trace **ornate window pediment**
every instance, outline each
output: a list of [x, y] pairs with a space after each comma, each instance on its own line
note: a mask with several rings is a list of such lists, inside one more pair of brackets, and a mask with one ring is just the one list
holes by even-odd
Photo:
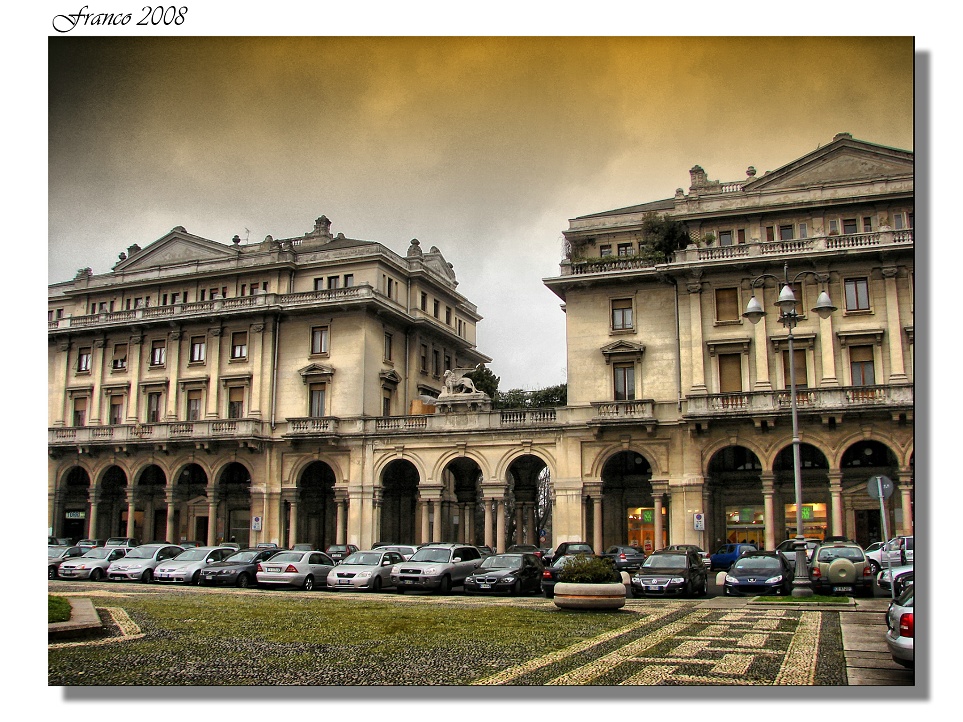
[[304, 384], [313, 382], [317, 383], [322, 382], [330, 382], [335, 370], [332, 366], [319, 363], [313, 363], [298, 370]]
[[612, 360], [641, 360], [645, 349], [645, 345], [624, 340], [619, 340], [599, 348], [607, 364], [611, 364]]
[[861, 345], [874, 344], [877, 346], [882, 346], [884, 331], [880, 329], [866, 329], [864, 330], [857, 330], [837, 331], [836, 334], [842, 347], [846, 347], [852, 345]]
[[719, 353], [748, 353], [750, 345], [750, 339], [744, 339], [735, 338], [731, 339], [718, 339], [706, 341], [706, 345], [708, 349], [710, 356], [715, 356]]
[[[815, 333], [809, 333], [797, 334], [793, 333], [794, 344], [794, 348], [799, 349], [813, 349], [816, 335]], [[775, 352], [779, 352], [783, 350], [788, 350], [788, 336], [772, 336], [769, 338]]]
[[390, 390], [394, 390], [401, 381], [401, 376], [393, 370], [382, 370], [379, 374], [383, 388]]

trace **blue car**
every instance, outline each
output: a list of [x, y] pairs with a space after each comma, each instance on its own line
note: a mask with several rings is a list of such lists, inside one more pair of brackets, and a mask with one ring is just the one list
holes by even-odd
[[710, 566], [711, 570], [722, 569], [728, 570], [732, 563], [737, 559], [745, 552], [755, 552], [759, 550], [754, 544], [746, 543], [730, 543], [722, 546], [714, 553], [710, 557]]

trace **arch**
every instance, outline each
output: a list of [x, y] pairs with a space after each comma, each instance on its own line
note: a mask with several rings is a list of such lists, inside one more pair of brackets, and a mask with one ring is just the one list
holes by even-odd
[[298, 487], [299, 481], [306, 469], [315, 463], [320, 462], [329, 467], [334, 475], [336, 486], [342, 485], [347, 482], [347, 478], [337, 460], [328, 455], [320, 454], [306, 455], [297, 459], [291, 468], [287, 482], [282, 482], [284, 488]]
[[380, 539], [400, 543], [415, 543], [419, 532], [416, 518], [419, 483], [422, 478], [419, 469], [411, 459], [395, 457], [382, 467], [377, 478], [380, 489], [380, 527], [376, 525], [376, 534]]
[[[830, 458], [821, 448], [804, 441], [800, 445], [800, 462], [802, 502], [803, 536], [807, 538], [822, 538], [832, 533], [832, 501], [830, 493]], [[775, 539], [781, 540], [796, 536], [797, 525], [794, 458], [793, 446], [791, 442], [781, 448], [774, 456], [772, 466], [774, 484], [780, 504], [774, 511]]]
[[191, 461], [177, 468], [175, 476], [171, 477], [173, 508], [173, 518], [169, 520], [168, 528], [172, 530], [170, 541], [176, 543], [182, 539], [199, 541], [206, 544], [209, 537], [209, 529], [213, 521], [209, 518], [210, 510], [206, 500], [214, 494], [209, 467], [196, 461]]
[[550, 467], [543, 457], [532, 453], [528, 454], [516, 455], [506, 469], [506, 479], [508, 490], [506, 509], [507, 519], [506, 529], [508, 541], [514, 539], [514, 544], [527, 544], [540, 545], [540, 529], [550, 530], [551, 524], [553, 488]]
[[95, 538], [114, 536], [127, 536], [127, 520], [129, 509], [128, 503], [133, 494], [127, 469], [118, 464], [112, 464], [101, 470], [99, 477], [99, 486], [96, 497], [98, 501], [98, 511], [96, 521], [96, 529], [91, 529], [91, 535]]
[[768, 452], [753, 440], [749, 440], [738, 438], [734, 441], [727, 438], [718, 440], [702, 448], [702, 468], [704, 474], [708, 472], [709, 466], [713, 459], [719, 452], [728, 447], [738, 446], [743, 447], [752, 452], [759, 461], [763, 471], [771, 471], [771, 463], [774, 456], [772, 451]]
[[876, 441], [886, 446], [895, 454], [897, 449], [901, 449], [902, 447], [895, 438], [875, 428], [870, 432], [860, 431], [852, 433], [838, 440], [835, 447], [835, 452], [830, 460], [831, 468], [841, 469], [843, 457], [848, 449], [859, 442], [866, 441]]
[[[651, 550], [664, 547], [664, 538], [660, 540], [655, 539], [655, 506], [652, 487], [653, 467], [648, 458], [639, 452], [631, 449], [620, 449], [617, 453], [609, 454], [600, 472], [601, 482], [598, 493], [601, 497], [601, 541], [592, 535], [597, 551], [614, 544], [629, 544], [643, 546]], [[599, 525], [595, 518], [598, 507], [594, 502], [586, 505], [586, 529], [597, 530]], [[668, 530], [663, 522], [663, 534]]]
[[879, 502], [870, 496], [867, 490], [869, 479], [876, 476], [887, 476], [895, 482], [899, 479], [899, 455], [890, 444], [877, 438], [862, 436], [853, 440], [842, 449], [839, 458], [839, 470], [841, 474], [842, 492], [848, 503], [847, 529], [855, 540], [864, 545], [883, 539], [887, 532], [891, 536], [897, 532], [896, 509], [902, 507], [899, 492], [895, 493], [887, 506], [887, 528], [883, 529]]
[[[295, 497], [289, 497], [285, 510], [288, 520], [288, 529], [295, 528], [297, 538], [291, 538], [291, 543], [311, 543], [315, 548], [323, 549], [336, 542], [336, 506], [334, 490], [336, 479], [335, 472], [327, 462], [315, 459], [303, 467], [296, 481]], [[291, 501], [296, 501], [296, 506], [292, 506]]]
[[64, 473], [57, 492], [57, 505], [60, 510], [59, 519], [55, 519], [55, 524], [59, 529], [59, 535], [77, 539], [90, 535], [88, 531], [88, 504], [91, 499], [92, 490], [92, 475], [84, 465], [76, 464], [67, 468]]
[[216, 520], [215, 535], [224, 541], [232, 541], [244, 547], [249, 545], [250, 537], [251, 498], [252, 472], [247, 465], [237, 461], [231, 461], [219, 467], [214, 488], [219, 500], [219, 512]]
[[714, 549], [717, 543], [747, 541], [755, 543], [760, 548], [766, 548], [765, 536], [766, 532], [763, 486], [764, 467], [761, 458], [753, 446], [728, 442], [723, 444], [715, 444], [705, 466], [705, 483], [710, 496], [707, 512], [708, 526], [714, 538], [710, 538], [708, 545]]
[[631, 443], [627, 445], [617, 444], [601, 449], [592, 461], [590, 477], [594, 479], [601, 479], [604, 467], [608, 464], [610, 460], [619, 454], [625, 452], [629, 452], [634, 453], [644, 458], [651, 471], [651, 476], [656, 477], [661, 477], [665, 472], [659, 466], [655, 458], [655, 455], [643, 447]]
[[184, 474], [185, 469], [189, 469], [194, 466], [201, 471], [208, 480], [214, 478], [214, 471], [205, 458], [192, 458], [181, 461], [171, 467], [171, 471], [168, 477], [172, 485], [176, 485]]
[[543, 448], [533, 446], [530, 448], [520, 447], [511, 449], [500, 458], [496, 466], [493, 478], [502, 479], [507, 479], [508, 469], [518, 458], [525, 456], [534, 456], [541, 460], [547, 467], [554, 478], [557, 474], [557, 462], [555, 458]]
[[436, 522], [441, 524], [438, 535], [442, 539], [454, 540], [472, 544], [484, 544], [484, 501], [482, 491], [482, 483], [486, 476], [486, 467], [476, 454], [446, 454], [447, 462], [434, 478], [440, 479], [443, 486], [441, 502], [434, 505]]
[[467, 459], [473, 462], [481, 471], [486, 479], [491, 477], [491, 467], [487, 459], [481, 454], [472, 449], [467, 448], [463, 450], [457, 449], [447, 451], [438, 457], [432, 470], [431, 478], [436, 479], [442, 478], [444, 471], [453, 463], [458, 461], [458, 459]]
[[420, 480], [424, 481], [432, 477], [428, 476], [424, 461], [419, 456], [406, 452], [398, 453], [393, 451], [385, 454], [375, 461], [373, 467], [373, 476], [376, 481], [376, 486], [380, 486], [384, 478], [384, 473], [386, 468], [396, 461], [405, 461], [411, 464], [415, 469]]

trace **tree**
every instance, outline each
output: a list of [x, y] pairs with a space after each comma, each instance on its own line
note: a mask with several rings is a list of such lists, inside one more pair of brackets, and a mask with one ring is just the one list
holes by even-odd
[[498, 396], [498, 386], [501, 378], [497, 376], [482, 363], [475, 370], [464, 375], [472, 380], [476, 388], [480, 391], [486, 393], [495, 403]]
[[649, 213], [644, 216], [641, 227], [643, 239], [640, 245], [640, 255], [654, 264], [667, 262], [675, 251], [684, 248], [689, 241], [685, 225], [664, 215]]

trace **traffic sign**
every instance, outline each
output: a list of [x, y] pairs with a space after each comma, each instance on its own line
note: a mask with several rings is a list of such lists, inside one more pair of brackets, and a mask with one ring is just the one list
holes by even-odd
[[894, 487], [892, 480], [885, 476], [873, 476], [868, 480], [867, 487], [868, 494], [875, 499], [888, 499], [892, 494]]
[[705, 519], [704, 514], [700, 513], [694, 513], [694, 530], [703, 531], [705, 530]]
[[251, 521], [253, 522], [251, 527], [252, 531], [261, 531], [262, 525], [262, 517], [258, 516], [254, 516]]

